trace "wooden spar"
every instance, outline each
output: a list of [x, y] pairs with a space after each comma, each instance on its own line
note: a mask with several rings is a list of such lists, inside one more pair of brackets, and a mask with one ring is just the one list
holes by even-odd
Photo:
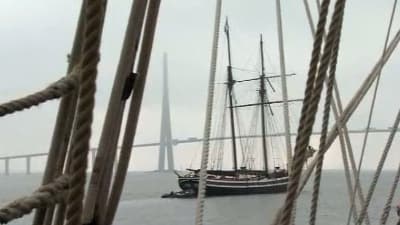
[[284, 45], [283, 35], [281, 11], [280, 0], [276, 0], [276, 8], [278, 35], [279, 44], [280, 60], [281, 83], [282, 87], [283, 109], [285, 134], [285, 138], [287, 157], [287, 170], [290, 175], [290, 171], [292, 162], [292, 149], [290, 133], [289, 108], [288, 110], [288, 95], [286, 78], [285, 74], [286, 74], [285, 64]]
[[150, 0], [147, 9], [145, 24], [144, 26], [139, 58], [137, 69], [138, 77], [134, 85], [134, 89], [129, 109], [128, 115], [122, 142], [122, 146], [118, 163], [118, 167], [114, 177], [110, 194], [104, 207], [104, 214], [100, 215], [100, 225], [109, 225], [113, 223], [113, 220], [117, 210], [129, 165], [130, 157], [134, 140], [136, 133], [143, 96], [145, 86], [146, 82], [155, 33], [161, 0]]
[[266, 94], [265, 81], [264, 83], [265, 77], [264, 57], [263, 48], [263, 41], [261, 33], [260, 36], [260, 45], [261, 65], [260, 86], [259, 94], [260, 94], [261, 105], [260, 110], [261, 108], [261, 120], [262, 138], [263, 156], [264, 164], [264, 168], [266, 172], [266, 175], [268, 175], [268, 157], [267, 150], [266, 135], [265, 114], [265, 109], [264, 111], [265, 103], [265, 98]]
[[[122, 116], [125, 105], [125, 100], [122, 99], [122, 91], [128, 76], [132, 72], [133, 66], [136, 60], [136, 55], [141, 33], [147, 1], [143, 0], [135, 0], [132, 4], [129, 21], [128, 24], [117, 70], [104, 123], [94, 166], [88, 189], [88, 193], [86, 197], [83, 218], [84, 223], [89, 223], [92, 221], [96, 205], [100, 206], [97, 209], [101, 211], [98, 215], [104, 215], [105, 206], [104, 199], [108, 194], [108, 190], [103, 183], [109, 184], [110, 181], [106, 178], [112, 175], [107, 173], [107, 169], [112, 170], [112, 165], [114, 161], [118, 138], [121, 127]], [[105, 194], [99, 197], [100, 193]], [[99, 203], [98, 201], [103, 201], [103, 203]]]
[[225, 31], [227, 38], [227, 45], [229, 65], [227, 66], [228, 80], [227, 84], [228, 88], [229, 105], [230, 117], [231, 134], [232, 140], [232, 146], [233, 164], [233, 168], [236, 172], [237, 170], [237, 147], [236, 143], [235, 124], [234, 120], [233, 103], [233, 87], [235, 80], [234, 82], [232, 71], [231, 50], [230, 41], [230, 37], [228, 19], [226, 19], [225, 30]]
[[[277, 100], [275, 101], [270, 101], [262, 103], [253, 103], [249, 104], [237, 105], [233, 106], [233, 108], [238, 108], [251, 106], [266, 105], [277, 104], [286, 102], [283, 100]], [[301, 102], [304, 100], [302, 99], [291, 99], [289, 100], [285, 101], [287, 102]], [[287, 134], [285, 133], [284, 133], [285, 135]]]

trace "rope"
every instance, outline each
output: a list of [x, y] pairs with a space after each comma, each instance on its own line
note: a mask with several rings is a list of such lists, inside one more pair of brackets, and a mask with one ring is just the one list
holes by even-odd
[[303, 105], [298, 134], [296, 142], [295, 151], [289, 185], [288, 192], [282, 213], [281, 224], [288, 225], [290, 222], [292, 211], [297, 194], [299, 182], [304, 163], [306, 156], [306, 151], [314, 122], [323, 85], [323, 84], [331, 55], [332, 48], [335, 38], [339, 33], [338, 31], [341, 27], [341, 18], [344, 12], [345, 0], [338, 0], [336, 3], [328, 36], [324, 49], [324, 51], [318, 71], [318, 76], [315, 81], [315, 76], [319, 60], [320, 50], [324, 32], [324, 26], [326, 22], [326, 17], [329, 5], [329, 1], [325, 0], [322, 5], [320, 15], [316, 36], [314, 42], [314, 46], [312, 59], [310, 65], [309, 73], [305, 95], [305, 99]]
[[386, 203], [382, 213], [380, 221], [380, 225], [385, 225], [387, 221], [390, 211], [392, 207], [392, 203], [395, 192], [397, 188], [398, 183], [400, 178], [400, 163], [391, 189]]
[[[330, 111], [331, 103], [332, 99], [332, 95], [335, 78], [335, 74], [337, 62], [341, 32], [342, 23], [343, 17], [343, 13], [340, 18], [339, 25], [336, 36], [336, 39], [334, 43], [330, 67], [329, 76], [327, 82], [327, 86], [325, 103], [323, 115], [323, 120], [320, 141], [319, 149], [324, 149], [326, 146], [326, 139], [328, 130]], [[314, 183], [313, 190], [311, 205], [310, 218], [310, 225], [315, 225], [319, 194], [320, 185], [322, 170], [323, 165], [324, 155], [323, 151], [318, 151], [317, 156], [317, 163], [315, 173]]]
[[[341, 129], [337, 132], [339, 132], [339, 138], [341, 146], [341, 151], [342, 159], [345, 171], [345, 175], [347, 187], [349, 198], [349, 204], [351, 204], [352, 194], [352, 186], [353, 188], [351, 177], [348, 159], [347, 156], [345, 142], [343, 133], [344, 133]], [[354, 224], [356, 222], [358, 215], [358, 210], [355, 204], [355, 212], [353, 215]], [[369, 221], [368, 216], [366, 222]], [[336, 105], [333, 102], [332, 106]], [[335, 114], [336, 114], [335, 110], [333, 110]], [[336, 118], [337, 120], [337, 116], [335, 116]], [[364, 203], [359, 202], [362, 204]], [[368, 222], [367, 225], [369, 225]]]
[[[56, 177], [60, 176], [64, 167], [71, 137], [72, 127], [75, 115], [78, 93], [78, 87], [72, 93], [62, 98], [59, 104], [55, 123], [52, 136], [44, 173], [42, 179], [42, 185], [49, 183]], [[72, 48], [68, 57], [68, 62], [67, 73], [70, 73], [79, 63], [81, 51], [81, 46], [83, 39], [83, 27], [84, 23], [83, 18], [84, 14], [85, 0], [83, 0], [80, 7], [80, 10]], [[53, 220], [54, 207], [50, 207], [48, 208], [35, 210], [35, 216], [34, 214], [32, 225], [51, 225]], [[59, 206], [57, 210], [62, 207]], [[54, 225], [58, 225], [56, 222]]]
[[[332, 110], [333, 110], [336, 122], [341, 129], [336, 130], [338, 131], [340, 143], [341, 146], [342, 158], [344, 164], [346, 181], [347, 181], [348, 190], [350, 198], [350, 203], [351, 205], [352, 193], [352, 187], [353, 187], [350, 175], [350, 171], [346, 154], [346, 144], [347, 144], [351, 166], [353, 170], [353, 176], [356, 177], [357, 171], [356, 167], [351, 144], [349, 136], [347, 131], [347, 127], [342, 125], [338, 118], [339, 118], [339, 113], [342, 114], [343, 112], [342, 105], [338, 88], [337, 89], [336, 80], [334, 83], [334, 88], [335, 98], [332, 99]], [[307, 0], [303, 1], [307, 17], [309, 24], [310, 30], [313, 38], [315, 34], [315, 31], [313, 19], [311, 15], [311, 11]], [[364, 204], [364, 197], [361, 186], [358, 186], [357, 190], [359, 195], [359, 200], [361, 205]], [[299, 188], [298, 194], [300, 194], [306, 183], [302, 182], [301, 186]], [[366, 224], [369, 225], [370, 223], [368, 213], [366, 219]], [[358, 216], [356, 212], [353, 217], [355, 223]], [[317, 9], [320, 10], [319, 0], [317, 0]], [[335, 106], [337, 101], [337, 107]], [[356, 181], [359, 182], [359, 180]]]
[[[363, 82], [359, 88], [356, 93], [349, 102], [338, 120], [341, 122], [336, 122], [331, 129], [328, 135], [326, 148], [322, 150], [326, 153], [329, 149], [329, 148], [335, 140], [338, 135], [338, 128], [339, 130], [343, 124], [344, 126], [357, 108], [367, 92], [371, 86], [377, 75], [378, 68], [380, 63], [386, 64], [392, 54], [400, 41], [400, 29], [393, 38], [384, 56], [385, 57], [380, 57], [379, 61], [375, 64], [371, 71]], [[299, 189], [299, 193], [304, 187], [310, 177], [314, 168], [316, 164], [316, 158], [309, 165], [309, 166], [305, 172], [302, 180], [302, 184]]]
[[89, 144], [91, 133], [91, 124], [93, 119], [94, 97], [96, 87], [97, 65], [99, 61], [99, 50], [100, 44], [102, 23], [104, 15], [103, 4], [101, 0], [86, 2], [85, 15], [85, 23], [84, 40], [82, 50], [80, 86], [76, 123], [76, 130], [73, 137], [72, 142], [71, 178], [70, 183], [71, 189], [69, 193], [66, 213], [67, 225], [76, 225], [81, 223], [82, 207], [82, 203], [86, 178], [87, 157], [89, 150]]
[[[380, 63], [378, 71], [377, 79], [375, 84], [375, 88], [373, 93], [373, 97], [371, 103], [369, 113], [366, 130], [363, 141], [361, 150], [361, 154], [358, 165], [357, 172], [356, 181], [359, 181], [360, 173], [361, 168], [365, 153], [367, 141], [368, 139], [369, 131], [375, 106], [376, 99], [377, 93], [379, 86], [381, 74], [381, 72], [383, 68], [383, 63]], [[387, 31], [383, 50], [382, 51], [382, 56], [384, 56], [386, 52], [389, 40], [390, 34], [391, 29], [395, 13], [396, 6], [397, 4], [397, 0], [394, 0], [393, 6]], [[354, 187], [352, 199], [352, 203], [350, 208], [348, 217], [347, 221], [347, 225], [349, 225], [351, 216], [355, 202], [355, 193], [357, 188], [360, 182], [356, 182]]]
[[18, 199], [4, 207], [0, 209], [0, 224], [4, 224], [30, 213], [33, 209], [46, 207], [63, 201], [65, 197], [66, 192], [69, 186], [69, 177], [65, 175], [58, 178], [51, 183], [42, 186], [34, 192], [29, 196]]
[[207, 170], [209, 151], [209, 142], [211, 129], [212, 117], [212, 109], [214, 97], [215, 77], [217, 65], [216, 65], [218, 49], [219, 30], [221, 15], [222, 0], [218, 0], [216, 3], [214, 30], [211, 59], [210, 66], [210, 74], [208, 88], [208, 92], [206, 113], [206, 117], [204, 131], [204, 137], [202, 153], [201, 164], [200, 172], [199, 177], [198, 194], [196, 208], [195, 225], [203, 225], [204, 205], [206, 189]]
[[392, 143], [400, 122], [400, 109], [397, 114], [396, 119], [394, 123], [393, 128], [390, 134], [384, 149], [380, 160], [378, 166], [371, 183], [366, 199], [365, 203], [362, 208], [360, 214], [359, 218], [356, 224], [357, 225], [361, 225], [365, 216], [367, 210], [376, 186], [378, 180], [382, 170], [383, 166]]
[[[11, 101], [0, 105], [0, 117], [19, 111], [30, 108], [30, 107], [35, 106], [50, 100], [57, 99], [68, 94], [72, 91], [76, 89], [78, 85], [77, 76], [70, 74], [72, 75], [64, 77], [50, 85], [44, 89], [35, 93], [22, 98]], [[71, 73], [75, 74], [75, 70]]]

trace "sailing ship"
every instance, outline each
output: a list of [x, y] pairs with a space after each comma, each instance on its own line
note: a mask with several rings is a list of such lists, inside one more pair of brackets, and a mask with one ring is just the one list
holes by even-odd
[[[229, 25], [227, 20], [225, 24], [225, 32], [227, 40], [228, 61], [226, 86], [227, 96], [228, 99], [226, 109], [229, 109], [229, 117], [231, 137], [230, 138], [232, 151], [233, 165], [233, 170], [211, 169], [207, 170], [206, 195], [210, 196], [217, 195], [236, 195], [249, 194], [276, 193], [285, 192], [288, 184], [288, 170], [284, 167], [288, 165], [274, 165], [274, 169], [269, 169], [268, 160], [266, 118], [267, 115], [265, 107], [278, 103], [283, 103], [283, 101], [268, 101], [266, 82], [274, 89], [265, 72], [263, 42], [262, 35], [260, 35], [260, 50], [261, 68], [259, 77], [245, 80], [235, 80], [233, 74]], [[235, 115], [234, 110], [238, 108], [247, 107], [253, 107], [258, 105], [261, 122], [261, 132], [263, 169], [256, 170], [245, 166], [238, 167], [237, 139], [238, 139], [235, 122]], [[238, 105], [234, 103], [234, 84], [245, 81], [259, 81], [259, 86], [258, 95], [259, 102], [251, 104]], [[175, 194], [171, 192], [163, 197], [186, 197], [197, 193], [199, 181], [199, 169], [187, 169], [188, 173], [183, 175], [176, 172], [178, 179], [178, 183], [182, 191]], [[287, 100], [290, 101], [299, 101], [297, 100]]]

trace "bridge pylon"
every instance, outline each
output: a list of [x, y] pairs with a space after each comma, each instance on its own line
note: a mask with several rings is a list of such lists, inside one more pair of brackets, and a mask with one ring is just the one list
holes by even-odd
[[[162, 110], [161, 120], [160, 137], [159, 156], [158, 171], [170, 171], [174, 170], [174, 160], [172, 143], [171, 120], [170, 115], [168, 81], [168, 72], [167, 55], [168, 54], [164, 53], [163, 58], [163, 87]], [[167, 170], [165, 167], [165, 155], [167, 155]]]

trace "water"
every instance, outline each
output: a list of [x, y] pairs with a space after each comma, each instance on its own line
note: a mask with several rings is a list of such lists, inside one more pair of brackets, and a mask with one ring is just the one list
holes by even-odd
[[[116, 219], [114, 224], [156, 225], [164, 224], [169, 225], [183, 225], [194, 224], [196, 199], [160, 199], [161, 194], [178, 189], [175, 175], [170, 173], [142, 172], [129, 173]], [[272, 194], [270, 195], [256, 195], [225, 197], [214, 197], [206, 199], [205, 224], [212, 225], [262, 225], [269, 224], [273, 219], [277, 209], [282, 204], [285, 194]], [[320, 199], [320, 207], [318, 213], [317, 223], [326, 225], [346, 224], [349, 203], [343, 171], [326, 171], [323, 176]], [[0, 176], [0, 201], [3, 205], [20, 196], [28, 194], [37, 187], [41, 179], [41, 174], [26, 175]], [[383, 172], [369, 209], [370, 216], [372, 224], [377, 224], [393, 180], [394, 172]], [[299, 200], [296, 215], [296, 224], [307, 224], [311, 194], [311, 189], [308, 185]], [[31, 224], [32, 215], [11, 222], [10, 224]], [[361, 175], [363, 183], [367, 186], [373, 174], [372, 172], [367, 172]], [[397, 216], [393, 209], [387, 224], [395, 224]], [[400, 196], [396, 195], [394, 205], [400, 202]]]

